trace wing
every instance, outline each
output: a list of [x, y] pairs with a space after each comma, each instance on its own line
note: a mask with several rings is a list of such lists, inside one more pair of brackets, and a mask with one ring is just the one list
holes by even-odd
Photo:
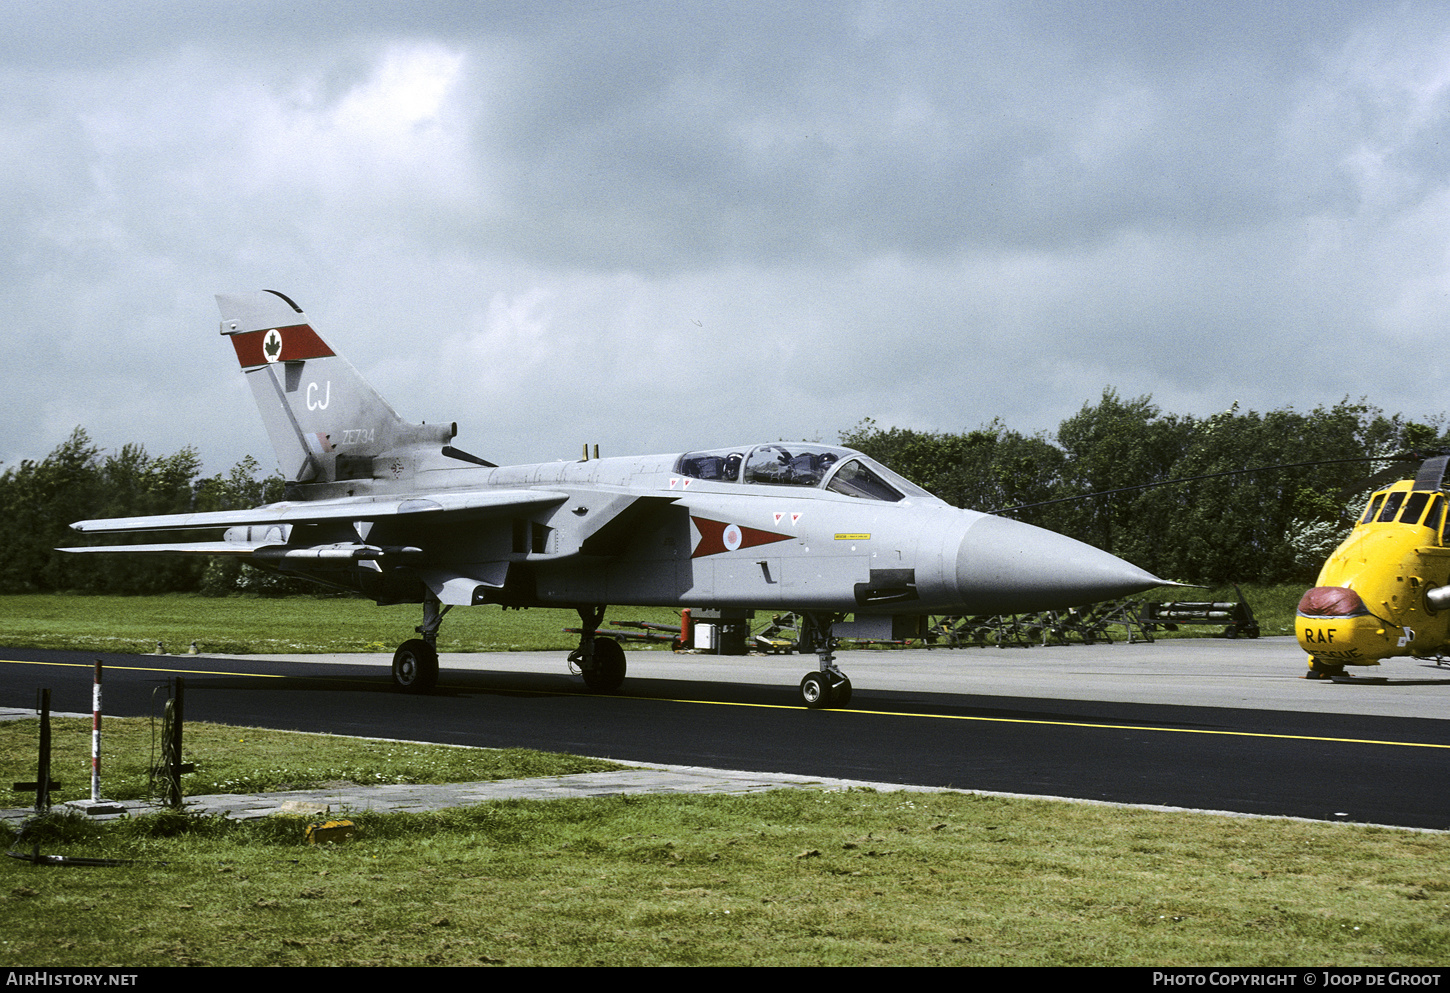
[[[391, 498], [356, 498], [298, 503], [283, 503], [247, 510], [80, 521], [71, 527], [82, 534], [137, 534], [156, 531], [179, 539], [155, 543], [67, 547], [60, 550], [75, 553], [168, 554], [242, 556], [258, 565], [283, 569], [332, 585], [358, 589], [370, 595], [380, 588], [337, 571], [353, 567], [378, 573], [403, 567], [444, 603], [464, 605], [486, 602], [505, 585], [511, 562], [589, 557], [606, 558], [622, 553], [646, 516], [676, 499], [609, 489], [570, 487], [566, 489], [498, 489], [433, 493]], [[223, 541], [197, 534], [225, 529]], [[390, 586], [383, 595], [398, 596], [397, 587]]]
[[[275, 504], [248, 510], [80, 521], [71, 527], [82, 534], [127, 534], [158, 532], [182, 535], [225, 528], [224, 540], [181, 540], [155, 543], [67, 547], [61, 550], [73, 553], [99, 553], [237, 556], [266, 568], [281, 569], [321, 582], [392, 598], [398, 593], [360, 580], [355, 569], [381, 574], [384, 567], [411, 567], [419, 580], [447, 603], [475, 602], [477, 587], [500, 588], [506, 578], [507, 561], [499, 557], [452, 566], [430, 565], [417, 535], [437, 536], [475, 521], [489, 528], [489, 519], [534, 514], [562, 504], [570, 495], [562, 491], [504, 489], [430, 494], [388, 499], [357, 499]], [[403, 539], [383, 542], [368, 540], [379, 532]], [[494, 527], [511, 527], [505, 520]]]

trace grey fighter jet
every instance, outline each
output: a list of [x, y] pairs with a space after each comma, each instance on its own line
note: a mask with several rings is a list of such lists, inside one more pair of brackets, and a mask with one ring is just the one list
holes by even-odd
[[801, 697], [808, 707], [846, 706], [852, 685], [834, 661], [833, 638], [849, 631], [860, 638], [913, 635], [928, 614], [995, 614], [1065, 608], [1167, 585], [1142, 569], [1076, 540], [1011, 520], [951, 506], [859, 452], [820, 444], [777, 442], [667, 454], [500, 467], [452, 446], [457, 424], [407, 423], [317, 334], [300, 308], [280, 292], [218, 296], [222, 325], [254, 394], [287, 481], [285, 501], [250, 510], [84, 521], [71, 525], [82, 534], [213, 531], [213, 540], [84, 547], [67, 551], [224, 555], [365, 595], [380, 604], [422, 603], [423, 623], [395, 652], [392, 678], [402, 691], [427, 691], [438, 679], [436, 639], [444, 613], [456, 605], [576, 608], [583, 624], [579, 647], [569, 656], [592, 691], [613, 692], [626, 676], [625, 654], [616, 640], [595, 636], [607, 605], [766, 609], [797, 611], [812, 629], [820, 666], [801, 680]]

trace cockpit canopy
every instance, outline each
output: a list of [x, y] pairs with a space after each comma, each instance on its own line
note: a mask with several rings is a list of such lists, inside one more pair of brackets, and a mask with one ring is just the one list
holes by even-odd
[[935, 498], [929, 493], [864, 455], [849, 449], [805, 443], [781, 442], [750, 447], [685, 453], [677, 462], [675, 471], [681, 475], [718, 482], [821, 488], [849, 496], [886, 502], [897, 502], [908, 497]]
[[[1445, 501], [1442, 493], [1393, 488], [1373, 494], [1359, 523], [1364, 524], [1375, 522], [1385, 523], [1392, 522], [1423, 526], [1439, 532], [1444, 515]], [[1408, 482], [1399, 485], [1409, 486]]]

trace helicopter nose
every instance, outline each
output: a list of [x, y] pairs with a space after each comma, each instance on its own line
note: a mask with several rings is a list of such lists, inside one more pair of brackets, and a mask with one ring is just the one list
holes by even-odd
[[1171, 584], [1107, 552], [1065, 536], [1006, 518], [984, 515], [968, 527], [957, 552], [956, 583], [966, 613], [1013, 613], [1062, 608], [1107, 600]]

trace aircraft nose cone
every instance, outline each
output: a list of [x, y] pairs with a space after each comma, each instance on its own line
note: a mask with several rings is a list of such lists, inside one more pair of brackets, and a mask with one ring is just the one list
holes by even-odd
[[957, 586], [966, 613], [1021, 613], [1075, 606], [1123, 596], [1170, 584], [1111, 554], [1066, 536], [1005, 518], [984, 516], [969, 526], [958, 548], [956, 567]]

